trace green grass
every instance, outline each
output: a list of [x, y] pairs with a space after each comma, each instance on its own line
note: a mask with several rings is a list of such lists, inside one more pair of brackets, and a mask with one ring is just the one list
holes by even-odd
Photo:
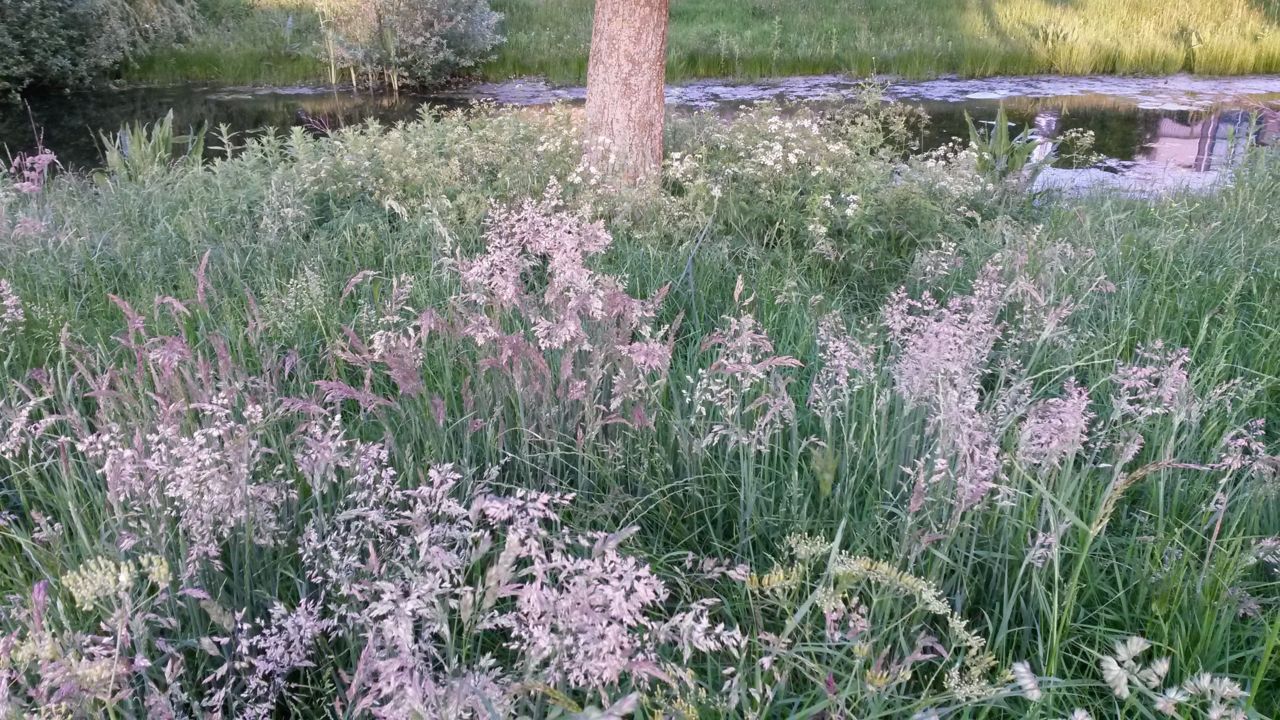
[[244, 8], [230, 17], [219, 19], [213, 28], [203, 31], [184, 45], [157, 49], [130, 61], [120, 70], [124, 82], [146, 84], [174, 84], [186, 82], [202, 82], [232, 85], [256, 84], [267, 85], [313, 84], [329, 82], [329, 68], [321, 47], [319, 24], [313, 11], [306, 6], [286, 4]]
[[[948, 74], [979, 76], [1042, 73], [1067, 74], [1166, 74], [1184, 71], [1210, 75], [1280, 72], [1280, 3], [1275, 0], [1190, 0], [1178, 4], [1156, 0], [912, 0], [672, 0], [668, 73], [672, 81], [711, 77], [749, 78], [839, 72], [862, 76], [879, 73], [919, 78]], [[158, 51], [125, 70], [125, 79], [133, 82], [213, 81], [233, 83], [326, 82], [328, 75], [317, 27], [306, 4], [258, 8], [183, 48]], [[495, 0], [494, 7], [506, 15], [504, 31], [508, 41], [481, 73], [490, 79], [538, 74], [563, 83], [584, 83], [593, 0]], [[293, 17], [294, 31], [284, 33], [288, 17]]]
[[[1165, 74], [1184, 71], [1206, 74], [1268, 73], [1280, 71], [1280, 6], [1273, 0], [1161, 2], [1157, 0], [919, 0], [911, 2], [888, 0], [672, 0], [668, 73], [673, 80], [707, 77], [761, 77], [839, 72], [861, 75], [884, 73], [918, 78], [953, 73], [968, 76], [1027, 74]], [[590, 0], [497, 0], [494, 5], [507, 15], [508, 44], [487, 71], [491, 76], [544, 75], [562, 82], [583, 83], [593, 4]]]
[[328, 68], [324, 62], [312, 56], [295, 54], [270, 48], [257, 48], [250, 46], [224, 46], [202, 39], [197, 45], [154, 52], [139, 59], [137, 63], [125, 69], [123, 76], [127, 82], [155, 84], [207, 83], [231, 85], [265, 85], [279, 86], [328, 83]]
[[[1259, 718], [1280, 713], [1280, 585], [1275, 570], [1251, 560], [1255, 540], [1280, 534], [1274, 475], [1187, 467], [1215, 462], [1224, 433], [1256, 416], [1268, 420], [1267, 453], [1277, 454], [1280, 384], [1280, 154], [1253, 153], [1233, 185], [1212, 196], [1033, 198], [981, 175], [966, 155], [939, 165], [905, 159], [902, 111], [874, 106], [819, 119], [762, 109], [727, 124], [706, 116], [673, 120], [664, 185], [651, 195], [621, 195], [590, 187], [572, 112], [477, 112], [315, 141], [300, 134], [254, 143], [232, 161], [160, 163], [141, 133], [95, 177], [60, 177], [40, 195], [0, 194], [0, 219], [37, 218], [45, 229], [0, 242], [0, 274], [22, 297], [28, 316], [15, 335], [0, 337], [0, 423], [31, 396], [47, 398], [33, 419], [56, 412], [73, 418], [1, 461], [0, 595], [17, 597], [0, 617], [2, 631], [22, 635], [32, 586], [48, 581], [48, 625], [58, 631], [97, 633], [107, 613], [75, 609], [66, 576], [93, 558], [158, 553], [217, 605], [186, 597], [144, 598], [145, 582], [124, 594], [138, 618], [126, 638], [153, 666], [135, 671], [114, 716], [138, 715], [148, 681], [190, 698], [231, 650], [209, 652], [200, 638], [219, 637], [217, 606], [260, 622], [275, 602], [325, 601], [298, 554], [302, 527], [321, 518], [335, 523], [343, 494], [308, 483], [293, 461], [306, 412], [281, 409], [251, 436], [267, 450], [253, 483], [291, 487], [278, 545], [255, 545], [251, 527], [230, 520], [217, 564], [185, 561], [190, 536], [164, 513], [168, 504], [109, 501], [108, 481], [92, 459], [57, 437], [121, 423], [146, 446], [166, 403], [221, 377], [250, 394], [319, 400], [315, 380], [342, 380], [390, 399], [390, 405], [362, 413], [350, 402], [334, 413], [348, 435], [385, 444], [403, 486], [420, 486], [424, 465], [452, 461], [476, 476], [495, 469], [497, 485], [577, 494], [564, 525], [581, 531], [638, 528], [625, 545], [669, 582], [668, 612], [702, 595], [720, 599], [713, 619], [740, 626], [751, 640], [743, 657], [662, 655], [690, 672], [691, 686], [664, 692], [626, 679], [606, 692], [612, 701], [637, 688], [658, 708], [678, 695], [709, 717], [737, 716], [714, 706], [729, 667], [766, 701], [757, 707], [765, 717], [902, 717], [938, 705], [966, 718], [1059, 718], [1082, 706], [1098, 717], [1158, 717], [1144, 692], [1122, 702], [1107, 690], [1096, 663], [1116, 639], [1141, 634], [1174, 659], [1169, 684], [1206, 670], [1245, 684]], [[540, 196], [555, 178], [567, 207], [603, 222], [614, 242], [590, 267], [618, 275], [637, 298], [670, 287], [657, 322], [679, 323], [668, 381], [648, 410], [655, 427], [585, 429], [570, 400], [544, 404], [528, 386], [482, 370], [482, 349], [444, 329], [427, 336], [417, 368], [423, 392], [402, 396], [382, 365], [351, 361], [351, 338], [391, 326], [375, 319], [397, 275], [416, 279], [408, 305], [452, 316], [459, 303], [456, 258], [480, 254], [493, 208]], [[980, 410], [994, 419], [1005, 496], [959, 514], [940, 485], [912, 512], [913, 462], [938, 449], [934, 428], [899, 396], [892, 370], [898, 349], [878, 325], [893, 289], [963, 298], [983, 266], [1025, 282], [1001, 313], [1004, 337], [981, 362]], [[798, 410], [759, 450], [698, 445], [705, 428], [685, 395], [714, 358], [705, 344], [743, 312], [734, 295], [738, 285], [775, 352], [804, 364], [776, 369]], [[925, 632], [955, 651], [956, 629], [921, 609], [920, 590], [909, 578], [869, 581], [825, 553], [806, 564], [790, 559], [786, 537], [806, 532], [930, 582], [1004, 667], [1023, 659], [1043, 678], [1044, 704], [1032, 706], [1001, 680], [983, 700], [960, 700], [940, 679], [946, 662], [922, 662], [912, 678], [878, 693], [865, 684], [876, 658], [903, 658]], [[1112, 371], [1158, 340], [1190, 352], [1186, 411], [1137, 421], [1114, 413]], [[1026, 402], [1056, 397], [1072, 375], [1092, 396], [1091, 443], [1059, 467], [1031, 467], [1016, 454]], [[817, 318], [832, 311], [878, 352], [873, 369], [832, 418], [806, 408], [810, 384], [823, 365], [815, 341]], [[325, 717], [357, 673], [366, 636], [344, 624], [287, 681], [287, 715]], [[868, 605], [867, 645], [825, 639], [817, 589], [834, 584]], [[442, 662], [468, 666], [487, 653], [521, 677], [500, 632], [459, 625], [432, 647]], [[799, 575], [773, 590], [687, 574], [680, 559], [687, 552]], [[557, 691], [578, 703], [601, 702], [596, 693], [560, 685], [526, 699], [529, 717], [550, 717]], [[169, 337], [183, 337], [198, 356], [167, 377], [154, 359]], [[1060, 547], [1040, 569], [1025, 561], [1037, 532], [1061, 530]], [[139, 311], [150, 339], [137, 347], [113, 294]], [[184, 662], [174, 681], [163, 677], [158, 637]], [[1117, 464], [1115, 447], [1135, 432], [1146, 440], [1137, 457]], [[1074, 308], [1055, 330], [1034, 319], [1068, 301]], [[525, 319], [488, 307], [509, 332], [529, 333]], [[184, 407], [175, 432], [191, 438], [200, 420]], [[1257, 616], [1240, 616], [1241, 591], [1261, 603]], [[363, 269], [379, 273], [346, 294], [347, 280]], [[437, 395], [449, 421], [432, 421]], [[173, 621], [151, 627], [144, 611]]]

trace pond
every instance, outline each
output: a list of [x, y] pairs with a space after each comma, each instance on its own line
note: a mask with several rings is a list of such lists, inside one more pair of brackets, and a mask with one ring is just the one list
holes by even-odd
[[[888, 98], [922, 107], [933, 119], [921, 143], [927, 148], [966, 135], [965, 112], [980, 120], [991, 120], [1002, 105], [1015, 125], [1031, 127], [1037, 136], [1050, 139], [1077, 128], [1094, 131], [1097, 150], [1109, 159], [1091, 168], [1047, 171], [1039, 182], [1069, 188], [1108, 185], [1132, 189], [1179, 186], [1198, 187], [1212, 185], [1247, 137], [1268, 145], [1280, 139], [1280, 76], [1209, 78], [1180, 75], [1151, 78], [1037, 76], [976, 79], [947, 78], [920, 82], [878, 81]], [[316, 132], [373, 119], [385, 123], [416, 117], [422, 107], [457, 108], [479, 100], [525, 106], [582, 101], [585, 90], [528, 80], [477, 84], [433, 95], [390, 95], [329, 88], [227, 88], [196, 85], [30, 95], [25, 105], [0, 105], [0, 143], [11, 153], [33, 148], [37, 135], [68, 167], [91, 168], [101, 163], [99, 132], [111, 132], [128, 122], [152, 122], [173, 110], [176, 130], [224, 124], [237, 133], [301, 125]], [[837, 75], [787, 78], [755, 83], [697, 82], [668, 88], [668, 102], [675, 110], [733, 110], [743, 104], [764, 100], [829, 103], [856, 98], [863, 90], [863, 82]]]

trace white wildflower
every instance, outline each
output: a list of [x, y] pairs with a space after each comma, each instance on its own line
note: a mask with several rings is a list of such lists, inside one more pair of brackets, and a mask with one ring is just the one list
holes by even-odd
[[1179, 704], [1186, 701], [1190, 696], [1183, 688], [1171, 687], [1164, 690], [1162, 694], [1157, 697], [1154, 706], [1157, 711], [1169, 716], [1176, 716], [1178, 713], [1178, 708]]
[[1128, 675], [1122, 667], [1117, 663], [1116, 659], [1110, 656], [1105, 656], [1099, 661], [1104, 680], [1112, 690], [1116, 697], [1127, 700], [1130, 694]]
[[1171, 660], [1167, 657], [1163, 657], [1155, 660], [1147, 667], [1138, 673], [1138, 679], [1148, 688], [1154, 690], [1158, 688], [1163, 682], [1171, 666]]
[[1039, 686], [1038, 679], [1027, 662], [1023, 661], [1013, 663], [1011, 670], [1015, 681], [1027, 699], [1033, 702], [1037, 702], [1042, 699], [1042, 693]]
[[1138, 656], [1151, 647], [1151, 643], [1142, 637], [1136, 636], [1132, 636], [1123, 641], [1116, 641], [1115, 646], [1116, 650], [1114, 655], [1115, 659], [1119, 664], [1124, 665], [1132, 662]]

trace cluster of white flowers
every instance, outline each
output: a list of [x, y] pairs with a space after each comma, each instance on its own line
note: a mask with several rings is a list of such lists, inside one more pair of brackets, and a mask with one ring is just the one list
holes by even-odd
[[904, 176], [935, 190], [950, 202], [960, 202], [982, 197], [989, 197], [996, 189], [989, 176], [978, 169], [978, 151], [967, 143], [954, 140], [935, 149], [911, 158], [903, 169]]
[[1103, 679], [1118, 699], [1128, 699], [1134, 691], [1140, 691], [1150, 698], [1154, 710], [1169, 717], [1185, 717], [1184, 711], [1194, 712], [1198, 710], [1205, 720], [1245, 720], [1248, 716], [1243, 706], [1246, 694], [1233, 679], [1204, 672], [1191, 676], [1180, 685], [1164, 686], [1173, 664], [1171, 658], [1163, 655], [1145, 664], [1139, 659], [1152, 645], [1144, 638], [1135, 636], [1115, 641], [1113, 653], [1100, 657], [1099, 664]]

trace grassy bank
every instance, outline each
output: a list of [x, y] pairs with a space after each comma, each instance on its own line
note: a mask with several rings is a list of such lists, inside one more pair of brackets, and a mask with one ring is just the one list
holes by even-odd
[[[1006, 0], [924, 0], [906, 3], [889, 0], [747, 0], [674, 0], [672, 4], [669, 73], [673, 81], [704, 77], [756, 77], [841, 72], [863, 75], [880, 72], [918, 78], [953, 73], [970, 76], [1042, 73], [1071, 74], [1165, 74], [1184, 71], [1206, 74], [1280, 73], [1280, 4], [1275, 0], [1196, 0], [1174, 4], [1152, 0], [1080, 0], [1069, 2]], [[271, 2], [194, 41], [189, 47], [163, 51], [140, 60], [126, 71], [126, 79], [139, 82], [168, 82], [189, 79], [232, 83], [326, 81], [328, 76], [318, 25], [306, 2], [294, 5]], [[495, 0], [494, 7], [504, 13], [507, 43], [483, 72], [490, 79], [539, 74], [564, 83], [584, 82], [593, 0]]]
[[312, 7], [304, 3], [281, 3], [265, 0], [240, 6], [232, 3], [233, 11], [228, 16], [214, 18], [209, 27], [181, 46], [159, 49], [135, 59], [122, 69], [123, 80], [130, 83], [175, 84], [185, 82], [203, 82], [232, 85], [255, 84], [270, 85], [314, 84], [327, 83], [330, 78], [319, 21]]
[[[1212, 74], [1280, 72], [1280, 4], [1266, 0], [1194, 1], [1173, 4], [1146, 0], [1080, 0], [1072, 2], [1026, 2], [1022, 0], [925, 0], [913, 3], [890, 0], [746, 0], [672, 0], [669, 73], [676, 79], [703, 77], [751, 77], [842, 72], [864, 75], [877, 72], [916, 77], [953, 73], [969, 76], [1045, 73], [1068, 74], [1166, 74], [1181, 71]], [[544, 75], [567, 82], [583, 82], [590, 30], [591, 0], [499, 0], [494, 4], [507, 15], [508, 44], [488, 72], [492, 75]]]
[[904, 160], [904, 116], [875, 107], [828, 117], [755, 110], [727, 125], [711, 117], [676, 120], [661, 192], [635, 197], [607, 192], [583, 166], [572, 113], [474, 113], [391, 130], [256, 141], [232, 161], [174, 163], [140, 136], [96, 178], [27, 176], [0, 186], [0, 501], [3, 505], [0, 646], [11, 703], [121, 717], [192, 710], [344, 717], [551, 717], [613, 705], [613, 717], [1078, 717], [1153, 717], [1169, 706], [1189, 717], [1271, 717], [1280, 709], [1280, 568], [1275, 421], [1280, 420], [1280, 155], [1252, 156], [1235, 184], [1215, 196], [1038, 202], [982, 173], [968, 150]]

